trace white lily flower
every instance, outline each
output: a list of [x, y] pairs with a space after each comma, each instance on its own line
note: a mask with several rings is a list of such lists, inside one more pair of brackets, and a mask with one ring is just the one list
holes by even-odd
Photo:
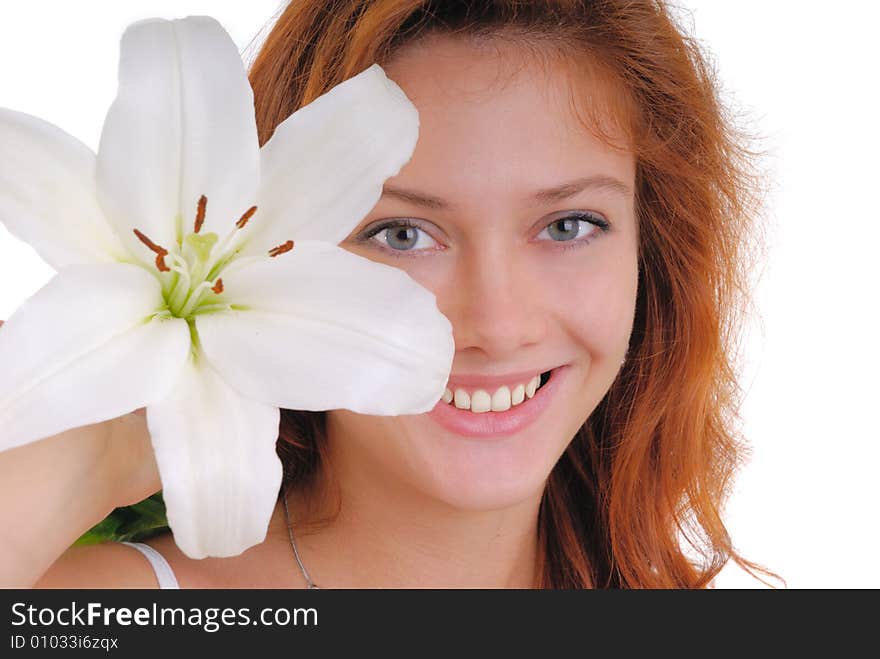
[[275, 449], [281, 407], [302, 410], [344, 409], [375, 415], [417, 414], [431, 410], [443, 393], [454, 353], [451, 324], [438, 310], [435, 297], [401, 270], [373, 262], [337, 247], [377, 202], [385, 179], [397, 173], [411, 156], [418, 136], [418, 114], [403, 92], [375, 65], [290, 116], [261, 150], [258, 144], [252, 93], [237, 47], [217, 22], [205, 16], [178, 20], [150, 20], [132, 24], [122, 37], [118, 96], [108, 113], [97, 156], [71, 136], [35, 117], [0, 109], [0, 218], [12, 234], [30, 244], [59, 273], [14, 313], [0, 331], [0, 449], [10, 449], [75, 427], [107, 420], [144, 406], [161, 477], [169, 524], [182, 551], [192, 558], [235, 555], [264, 540], [283, 474]]

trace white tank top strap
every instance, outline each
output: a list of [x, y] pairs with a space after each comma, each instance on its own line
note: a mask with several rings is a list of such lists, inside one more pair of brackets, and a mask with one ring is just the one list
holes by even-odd
[[146, 544], [137, 542], [122, 542], [118, 544], [128, 545], [140, 551], [149, 561], [156, 575], [160, 589], [179, 589], [179, 585], [171, 567], [163, 556], [156, 550], [152, 547]]

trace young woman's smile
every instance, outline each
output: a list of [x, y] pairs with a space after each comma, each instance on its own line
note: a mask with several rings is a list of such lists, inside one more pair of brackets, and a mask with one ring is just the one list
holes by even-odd
[[[567, 364], [529, 378], [527, 385], [520, 383], [512, 387], [503, 385], [493, 390], [484, 388], [468, 389], [456, 386], [453, 395], [449, 387], [444, 397], [427, 416], [447, 430], [467, 438], [485, 438], [504, 437], [518, 433], [537, 421], [543, 414], [554, 414], [552, 406], [558, 391], [562, 388], [568, 372]], [[517, 376], [501, 376], [502, 380], [513, 381]]]

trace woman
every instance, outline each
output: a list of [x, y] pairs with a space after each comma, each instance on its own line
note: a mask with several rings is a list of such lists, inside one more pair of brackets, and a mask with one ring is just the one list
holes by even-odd
[[[739, 137], [724, 116], [712, 74], [695, 43], [682, 35], [662, 2], [361, 0], [295, 0], [280, 17], [251, 69], [261, 143], [287, 115], [377, 61], [420, 111], [420, 138], [411, 160], [386, 186], [382, 199], [341, 246], [367, 258], [402, 268], [437, 296], [438, 307], [452, 322], [456, 350], [447, 393], [430, 414], [390, 417], [360, 415], [349, 411], [283, 412], [279, 447], [285, 466], [285, 482], [264, 542], [233, 558], [190, 560], [167, 534], [146, 542], [166, 558], [180, 587], [706, 587], [728, 559], [755, 568], [736, 553], [719, 514], [742, 449], [735, 430], [738, 392], [732, 353], [745, 296], [752, 222], [760, 193]], [[37, 521], [21, 535], [22, 573], [41, 586], [155, 586], [158, 578], [142, 553], [120, 543], [63, 550], [110, 508], [139, 500], [161, 488], [143, 420], [136, 415], [64, 433], [65, 465], [52, 461], [60, 436], [20, 449], [2, 471], [58, 488], [23, 518]], [[63, 498], [73, 492], [93, 498], [92, 507], [69, 516]]]

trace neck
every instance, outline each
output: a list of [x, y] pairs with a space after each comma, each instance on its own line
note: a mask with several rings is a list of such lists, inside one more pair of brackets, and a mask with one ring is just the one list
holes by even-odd
[[[348, 464], [342, 455], [333, 455], [312, 494], [296, 491], [290, 492], [289, 505], [298, 551], [311, 579], [321, 588], [533, 588], [536, 582], [537, 528], [540, 494], [509, 507], [487, 511], [462, 510], [432, 498], [400, 481], [376, 476], [381, 472], [362, 464]], [[311, 525], [310, 520], [327, 520]]]

